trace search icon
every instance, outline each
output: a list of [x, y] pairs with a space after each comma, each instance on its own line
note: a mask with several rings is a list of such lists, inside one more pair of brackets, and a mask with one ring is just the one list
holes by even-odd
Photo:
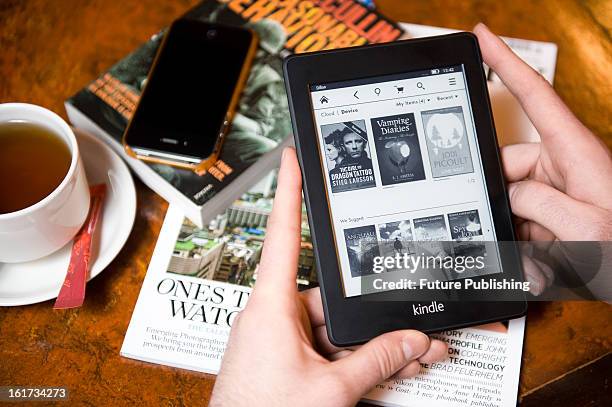
[[375, 88], [374, 91], [377, 96], [380, 95], [381, 91], [380, 88]]
[[425, 90], [424, 86], [422, 82], [417, 82], [416, 87], [417, 85], [417, 88]]

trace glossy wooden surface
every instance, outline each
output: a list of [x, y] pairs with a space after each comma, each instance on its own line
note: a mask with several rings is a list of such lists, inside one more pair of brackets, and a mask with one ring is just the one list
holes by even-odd
[[[135, 225], [127, 244], [109, 268], [88, 285], [85, 305], [77, 310], [54, 311], [50, 302], [21, 307], [0, 309], [0, 385], [68, 386], [72, 404], [153, 405], [201, 405], [208, 401], [215, 377], [121, 358], [118, 353], [168, 204], [137, 180], [138, 212]], [[1, 0], [0, 5], [0, 102], [18, 101], [35, 103], [49, 108], [66, 117], [62, 102], [151, 35], [197, 2], [190, 0], [158, 1], [151, 0], [87, 1]], [[612, 92], [610, 71], [612, 67], [612, 7], [605, 1], [476, 1], [449, 2], [444, 0], [414, 1], [379, 0], [377, 4], [382, 12], [396, 20], [469, 30], [477, 21], [484, 21], [497, 33], [513, 37], [556, 42], [560, 47], [554, 87], [579, 118], [612, 147]], [[548, 387], [547, 383], [610, 352], [612, 332], [612, 314], [607, 303], [543, 303], [531, 305], [529, 313], [519, 394], [534, 394]], [[610, 375], [600, 369], [592, 375]]]

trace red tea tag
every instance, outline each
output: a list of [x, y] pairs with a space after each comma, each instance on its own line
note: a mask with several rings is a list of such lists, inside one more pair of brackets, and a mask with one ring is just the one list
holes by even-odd
[[90, 256], [92, 237], [100, 216], [106, 192], [106, 184], [101, 184], [90, 187], [90, 209], [86, 220], [82, 227], [74, 238], [69, 266], [64, 282], [54, 305], [54, 309], [62, 309], [78, 307], [82, 305], [84, 301], [87, 280], [89, 272]]

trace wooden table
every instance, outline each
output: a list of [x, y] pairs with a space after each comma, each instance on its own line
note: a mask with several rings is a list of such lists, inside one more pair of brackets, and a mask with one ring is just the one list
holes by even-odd
[[[78, 310], [52, 311], [52, 302], [0, 310], [0, 385], [68, 386], [73, 405], [125, 405], [140, 404], [189, 405], [204, 404], [209, 398], [215, 377], [121, 358], [119, 352], [168, 204], [137, 180], [138, 210], [135, 225], [127, 244], [106, 271], [89, 284], [85, 305]], [[40, 104], [65, 116], [63, 101], [158, 30], [197, 2], [193, 0], [157, 1], [153, 0], [87, 1], [1, 0], [0, 5], [0, 102], [19, 101]], [[483, 21], [497, 33], [513, 37], [556, 42], [560, 47], [554, 87], [580, 119], [612, 147], [612, 92], [610, 71], [612, 67], [612, 8], [603, 1], [543, 1], [485, 2], [476, 0], [451, 2], [441, 0], [403, 1], [379, 0], [378, 9], [395, 20], [469, 30], [477, 21]], [[533, 303], [529, 311], [520, 388], [525, 405], [586, 405], [589, 401], [598, 406], [609, 394], [610, 359], [612, 318], [609, 305], [595, 302]]]

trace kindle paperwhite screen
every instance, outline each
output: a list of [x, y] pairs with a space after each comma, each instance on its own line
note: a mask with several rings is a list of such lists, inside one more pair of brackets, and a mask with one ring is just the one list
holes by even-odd
[[[384, 76], [310, 85], [311, 100], [334, 235], [345, 297], [361, 296], [363, 280], [378, 277], [374, 267], [374, 258], [408, 253], [415, 255], [417, 242], [427, 242], [432, 254], [454, 256], [461, 254], [487, 257], [488, 266], [478, 272], [489, 274], [501, 271], [498, 254], [474, 242], [496, 241], [495, 233], [463, 65], [457, 65]], [[473, 277], [475, 271], [461, 272], [446, 269], [441, 278], [454, 279]], [[405, 269], [386, 268], [384, 273], [411, 274]], [[470, 242], [450, 247], [440, 242]]]

